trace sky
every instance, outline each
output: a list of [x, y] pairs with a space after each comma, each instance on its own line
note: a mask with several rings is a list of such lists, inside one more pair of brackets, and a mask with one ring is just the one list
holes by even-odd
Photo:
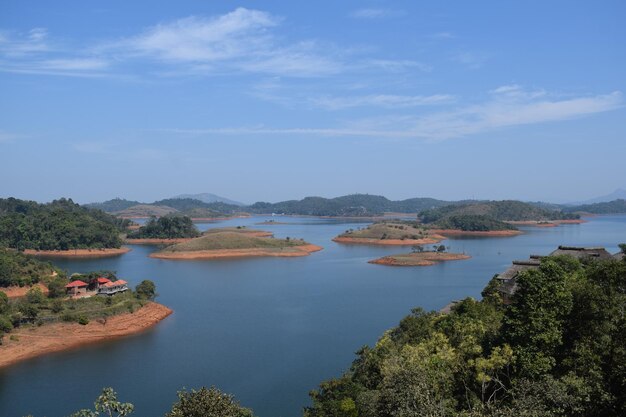
[[626, 1], [382, 1], [378, 0], [297, 2], [291, 1], [63, 1], [1, 0], [0, 5], [0, 195], [44, 201], [65, 196], [83, 204], [118, 197], [149, 202], [179, 194], [209, 192], [244, 202], [293, 200], [312, 195], [330, 197], [355, 193], [381, 194], [393, 200], [415, 197], [537, 200], [563, 202], [586, 199], [626, 187]]

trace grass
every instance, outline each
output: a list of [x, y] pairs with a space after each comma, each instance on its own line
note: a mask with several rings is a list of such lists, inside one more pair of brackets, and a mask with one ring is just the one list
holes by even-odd
[[49, 307], [45, 307], [41, 308], [38, 319], [48, 322], [61, 321], [77, 321], [82, 317], [89, 319], [94, 319], [113, 316], [128, 312], [134, 311], [147, 303], [143, 300], [137, 299], [131, 291], [128, 291], [110, 296], [100, 296], [96, 295], [92, 297], [68, 300], [63, 302], [63, 308], [59, 311], [55, 312]]
[[416, 227], [412, 225], [408, 224], [392, 222], [383, 222], [373, 224], [364, 229], [356, 230], [350, 230], [340, 235], [340, 237], [377, 239], [422, 239], [428, 235], [426, 229]]
[[209, 232], [202, 236], [183, 243], [170, 246], [164, 249], [163, 252], [182, 252], [212, 250], [245, 249], [262, 248], [272, 249], [273, 248], [277, 249], [289, 247], [300, 246], [306, 244], [303, 240], [283, 239], [249, 236], [249, 230], [235, 229], [239, 231], [222, 230]]

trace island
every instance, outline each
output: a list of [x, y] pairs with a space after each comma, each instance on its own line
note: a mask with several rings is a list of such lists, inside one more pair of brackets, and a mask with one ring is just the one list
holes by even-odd
[[154, 325], [172, 313], [170, 309], [153, 301], [156, 295], [156, 287], [152, 281], [144, 280], [132, 290], [125, 280], [120, 279], [111, 271], [99, 271], [68, 276], [62, 271], [45, 262], [10, 249], [0, 249], [0, 368], [29, 358], [140, 332]]
[[381, 221], [360, 229], [350, 229], [331, 240], [338, 243], [351, 244], [386, 245], [401, 246], [407, 246], [431, 244], [437, 243], [446, 238], [442, 235], [434, 233], [427, 228], [412, 222], [388, 221]]
[[233, 228], [210, 229], [201, 236], [182, 243], [169, 246], [160, 251], [150, 254], [152, 258], [177, 260], [239, 258], [244, 257], [293, 257], [306, 256], [323, 248], [309, 243], [301, 239], [294, 239], [288, 238], [282, 239], [272, 238], [273, 234], [269, 232], [239, 227]]
[[34, 255], [53, 257], [104, 257], [121, 255], [131, 250], [121, 246], [123, 242], [120, 236], [128, 227], [130, 221], [117, 218], [100, 210], [80, 206], [69, 199], [59, 199], [46, 204], [12, 198], [0, 199], [0, 247], [12, 248]]
[[136, 230], [127, 234], [126, 239], [127, 243], [132, 244], [167, 245], [184, 242], [196, 237], [200, 236], [200, 233], [189, 217], [177, 215], [168, 215], [158, 218], [153, 216], [142, 226]]
[[385, 256], [374, 260], [369, 261], [369, 263], [388, 266], [427, 266], [434, 265], [441, 262], [455, 260], [463, 260], [472, 258], [469, 255], [456, 253], [445, 252], [445, 247], [442, 245], [431, 251], [426, 251], [418, 249], [410, 253]]

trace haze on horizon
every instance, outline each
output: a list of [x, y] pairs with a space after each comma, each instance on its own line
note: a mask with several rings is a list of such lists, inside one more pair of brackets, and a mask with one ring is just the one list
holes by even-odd
[[0, 7], [0, 195], [46, 201], [66, 195], [83, 204], [118, 197], [148, 202], [180, 194], [209, 192], [246, 203], [361, 193], [383, 195], [393, 200], [413, 197], [539, 200], [557, 202], [585, 200], [626, 187], [626, 108], [625, 3], [621, 1], [591, 2], [551, 1], [503, 2], [499, 1], [459, 2], [447, 7], [439, 2], [326, 1], [310, 3], [279, 1], [202, 2], [186, 1], [156, 5], [152, 2], [27, 2], [7, 0]]

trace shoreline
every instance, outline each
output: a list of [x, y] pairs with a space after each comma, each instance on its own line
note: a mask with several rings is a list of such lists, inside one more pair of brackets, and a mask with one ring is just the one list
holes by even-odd
[[331, 240], [334, 242], [344, 244], [360, 244], [369, 245], [392, 246], [407, 246], [418, 245], [435, 244], [440, 242], [446, 238], [443, 236], [438, 234], [434, 234], [421, 239], [385, 239], [363, 238], [340, 237], [336, 237]]
[[505, 223], [513, 225], [536, 227], [556, 227], [561, 225], [580, 224], [587, 223], [589, 220], [579, 219], [567, 219], [563, 220], [552, 220], [543, 222], [537, 221], [509, 221]]
[[182, 243], [190, 240], [194, 238], [152, 238], [130, 239], [125, 239], [125, 243], [129, 245], [169, 245], [173, 244]]
[[308, 256], [312, 253], [323, 250], [323, 248], [316, 245], [309, 244], [307, 245], [294, 246], [280, 249], [272, 248], [227, 249], [176, 252], [161, 252], [151, 253], [149, 257], [158, 259], [173, 260], [200, 260], [223, 259], [234, 258], [257, 257], [295, 257]]
[[[150, 302], [143, 307], [133, 313], [126, 313], [107, 318], [105, 322], [100, 319], [91, 320], [87, 325], [61, 322], [15, 330], [5, 336], [3, 343], [0, 347], [0, 368], [6, 367], [25, 360], [56, 352], [71, 350], [86, 345], [115, 339], [142, 332], [152, 327], [173, 313], [171, 309], [155, 302]], [[19, 340], [11, 340], [10, 336], [16, 336]]]
[[442, 235], [447, 237], [452, 236], [472, 236], [495, 237], [510, 237], [519, 235], [524, 233], [518, 230], [504, 230], [482, 231], [465, 231], [457, 229], [431, 229], [431, 232]]
[[469, 255], [453, 253], [418, 252], [407, 254], [391, 255], [368, 261], [368, 263], [389, 266], [400, 266], [404, 267], [413, 266], [431, 266], [445, 261], [462, 260], [466, 260], [472, 258]]
[[28, 249], [24, 250], [24, 254], [35, 256], [50, 257], [73, 258], [92, 258], [109, 257], [121, 255], [127, 253], [133, 249], [122, 246], [121, 248], [90, 249], [81, 249], [59, 250], [38, 250]]

